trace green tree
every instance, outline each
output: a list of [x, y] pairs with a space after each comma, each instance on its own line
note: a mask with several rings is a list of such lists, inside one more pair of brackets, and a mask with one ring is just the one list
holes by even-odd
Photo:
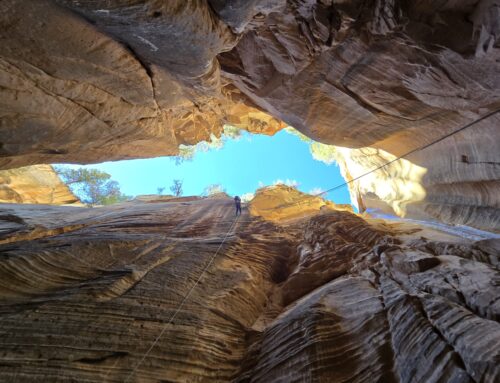
[[230, 139], [237, 140], [241, 138], [242, 136], [243, 130], [237, 127], [235, 127], [231, 125], [226, 124], [225, 126], [224, 124], [224, 130], [223, 135], [225, 139]]
[[207, 152], [213, 150], [218, 150], [222, 148], [229, 139], [236, 140], [240, 139], [242, 136], [243, 130], [239, 128], [225, 124], [224, 127], [223, 132], [220, 138], [217, 138], [213, 133], [207, 141], [202, 141], [194, 145], [179, 145], [179, 154], [172, 158], [175, 162], [176, 165], [180, 165], [185, 162], [192, 161], [197, 153], [202, 152]]
[[290, 126], [288, 126], [283, 130], [289, 134], [297, 136], [300, 140], [308, 143], [312, 143], [314, 141], [309, 138], [294, 128]]
[[289, 126], [284, 129], [287, 133], [294, 135], [298, 137], [303, 141], [309, 144], [309, 149], [314, 159], [325, 163], [329, 165], [338, 162], [339, 155], [339, 147], [333, 145], [329, 145], [318, 142], [311, 139], [301, 133], [292, 127]]
[[158, 195], [162, 195], [164, 190], [165, 190], [165, 187], [157, 187], [157, 193]]
[[225, 193], [226, 191], [226, 190], [222, 185], [218, 184], [212, 184], [205, 187], [203, 194], [204, 195], [208, 196], [220, 193]]
[[64, 182], [69, 186], [73, 193], [79, 197], [81, 201], [92, 206], [97, 205], [108, 205], [129, 199], [131, 198], [121, 193], [119, 183], [111, 179], [110, 175], [97, 169], [87, 169], [83, 168], [73, 169], [66, 167], [55, 167], [56, 171]]
[[317, 142], [310, 143], [310, 151], [314, 159], [325, 163], [329, 165], [333, 163], [338, 163], [338, 158], [342, 156], [339, 154], [338, 147], [332, 145], [328, 145]]
[[173, 183], [171, 187], [170, 185], [170, 189], [174, 196], [178, 197], [182, 195], [183, 193], [182, 187], [183, 183], [181, 180], [176, 179], [172, 181], [174, 182]]

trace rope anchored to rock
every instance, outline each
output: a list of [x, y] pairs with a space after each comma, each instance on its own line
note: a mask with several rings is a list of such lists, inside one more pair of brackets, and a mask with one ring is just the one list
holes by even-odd
[[[233, 221], [216, 251], [202, 270], [198, 278], [181, 301], [173, 314], [163, 327], [161, 331], [133, 369], [127, 376], [124, 382], [128, 382], [135, 374], [144, 361], [149, 355], [164, 334], [167, 328], [174, 320], [181, 309], [203, 277], [205, 273], [214, 261], [234, 226], [238, 220], [238, 215]], [[414, 149], [365, 173], [350, 180], [319, 193], [313, 194], [313, 196], [320, 196], [331, 192], [345, 186], [387, 166], [399, 160], [412, 154], [425, 149], [480, 122], [500, 112], [500, 108], [495, 111], [488, 113], [477, 119], [429, 143]], [[302, 200], [276, 206], [264, 210], [273, 210], [291, 206], [302, 203]]]
[[212, 264], [226, 240], [239, 218], [237, 215], [232, 222], [229, 228], [219, 246], [216, 251], [202, 270], [197, 280], [191, 287], [178, 306], [176, 310], [167, 323], [163, 327], [159, 334], [137, 364], [129, 374], [124, 381], [125, 383], [129, 381], [130, 379], [136, 372], [140, 366], [148, 356], [164, 334], [167, 328], [173, 321], [200, 281], [205, 273]]

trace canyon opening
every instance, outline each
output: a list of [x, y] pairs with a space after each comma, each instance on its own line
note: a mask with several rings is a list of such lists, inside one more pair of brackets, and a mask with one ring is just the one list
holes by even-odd
[[0, 382], [14, 382], [500, 382], [500, 0], [413, 1], [397, 0], [5, 0], [0, 2], [0, 348]]

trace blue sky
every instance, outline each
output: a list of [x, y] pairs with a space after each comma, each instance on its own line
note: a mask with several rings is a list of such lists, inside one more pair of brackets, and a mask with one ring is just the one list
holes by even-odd
[[[317, 192], [318, 188], [325, 190], [344, 182], [336, 165], [329, 165], [313, 159], [308, 144], [295, 135], [280, 130], [275, 136], [254, 135], [244, 132], [238, 140], [227, 139], [223, 148], [197, 152], [192, 160], [176, 165], [174, 160], [170, 157], [109, 162], [84, 166], [88, 168], [97, 168], [110, 174], [114, 180], [119, 182], [123, 193], [128, 195], [157, 194], [157, 187], [165, 187], [164, 194], [170, 194], [169, 188], [175, 178], [182, 180], [184, 195], [200, 195], [206, 186], [213, 184], [221, 184], [230, 195], [240, 195], [252, 192], [264, 185], [270, 185], [279, 180], [298, 183], [298, 189], [305, 192]], [[325, 197], [337, 203], [350, 203], [347, 186], [331, 193]]]

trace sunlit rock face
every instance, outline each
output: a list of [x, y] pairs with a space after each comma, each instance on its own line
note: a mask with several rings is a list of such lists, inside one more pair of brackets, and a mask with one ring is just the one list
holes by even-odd
[[[218, 56], [224, 74], [255, 103], [317, 141], [338, 146], [364, 149], [345, 155], [346, 174], [362, 175], [394, 158], [426, 145], [500, 107], [500, 52], [497, 39], [500, 18], [498, 1], [464, 1], [446, 2], [412, 1], [335, 2], [291, 1], [284, 3], [282, 11], [252, 20], [252, 29], [246, 32], [235, 48]], [[379, 207], [380, 202], [398, 214], [459, 224], [465, 224], [496, 231], [500, 230], [500, 114], [496, 114], [445, 140], [414, 154], [353, 186], [360, 194], [368, 207]], [[373, 154], [382, 149], [383, 154]]]
[[[180, 144], [191, 145], [221, 134], [226, 122], [259, 133], [272, 134], [288, 123], [315, 140], [344, 147], [381, 149], [395, 157], [427, 144], [500, 107], [499, 0], [419, 1], [238, 0], [172, 1], [142, 0], [98, 0], [90, 2], [71, 0], [3, 0], [0, 5], [0, 140], [1, 168], [11, 168], [30, 164], [69, 161], [82, 163], [177, 154]], [[497, 114], [405, 160], [426, 171], [422, 185], [427, 196], [419, 211], [448, 222], [473, 224], [497, 222], [500, 139], [500, 118]], [[398, 176], [389, 174], [393, 185]], [[396, 190], [396, 194], [407, 194], [406, 190]]]
[[35, 165], [11, 170], [4, 170], [0, 171], [0, 203], [56, 204], [57, 205], [79, 203], [79, 200], [60, 179], [54, 170], [50, 165]]
[[[500, 323], [498, 258], [499, 244], [493, 240], [471, 243], [459, 238], [422, 230], [418, 227], [373, 220], [367, 221], [347, 211], [325, 210], [274, 223], [253, 215], [244, 207], [242, 216], [235, 221], [233, 200], [225, 198], [160, 202], [137, 201], [100, 208], [79, 208], [36, 205], [2, 205], [0, 252], [0, 322], [3, 333], [0, 339], [0, 381], [47, 382], [79, 381], [94, 382], [309, 382], [495, 382], [499, 380]], [[183, 305], [179, 306], [196, 281], [200, 280]]]
[[[500, 184], [496, 170], [497, 166], [492, 161], [483, 167], [485, 180], [479, 182], [476, 178], [478, 173], [474, 173], [474, 169], [480, 171], [482, 164], [467, 156], [459, 161], [449, 161], [449, 155], [459, 157], [458, 153], [449, 152], [452, 148], [444, 143], [438, 143], [436, 148], [427, 156], [423, 153], [409, 157], [415, 162], [403, 158], [398, 160], [395, 156], [381, 149], [369, 148], [352, 149], [337, 147], [333, 150], [333, 158], [337, 161], [346, 180], [351, 181], [348, 185], [352, 201], [362, 210], [371, 209], [380, 213], [394, 214], [402, 217], [429, 220], [435, 220], [451, 224], [462, 224], [485, 230], [500, 232]], [[487, 149], [489, 137], [477, 138]], [[457, 178], [463, 180], [457, 183]]]
[[277, 222], [285, 222], [314, 215], [321, 211], [325, 211], [334, 209], [352, 211], [351, 205], [336, 204], [319, 196], [315, 196], [303, 193], [293, 187], [281, 184], [278, 185], [262, 188], [257, 191], [250, 204], [249, 209], [252, 215], [261, 217], [268, 221]]

